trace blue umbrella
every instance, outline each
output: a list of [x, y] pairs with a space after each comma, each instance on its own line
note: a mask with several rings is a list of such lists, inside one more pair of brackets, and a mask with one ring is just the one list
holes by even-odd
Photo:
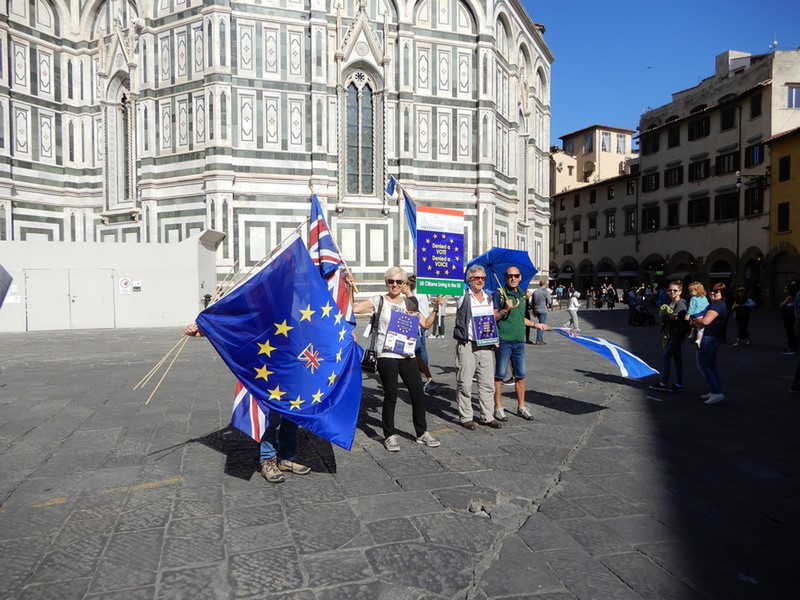
[[484, 289], [491, 293], [498, 288], [498, 279], [501, 285], [505, 285], [505, 271], [512, 266], [517, 267], [522, 275], [519, 287], [522, 291], [526, 290], [532, 279], [538, 271], [531, 261], [527, 251], [493, 247], [493, 248], [469, 262], [467, 268], [476, 265], [482, 266], [486, 272], [487, 277]]

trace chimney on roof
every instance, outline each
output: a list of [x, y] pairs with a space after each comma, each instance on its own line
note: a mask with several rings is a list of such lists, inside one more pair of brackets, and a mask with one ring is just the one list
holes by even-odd
[[732, 50], [727, 51], [718, 55], [715, 60], [716, 66], [716, 75], [720, 77], [727, 77], [732, 72], [744, 67], [745, 68], [750, 66], [751, 53]]

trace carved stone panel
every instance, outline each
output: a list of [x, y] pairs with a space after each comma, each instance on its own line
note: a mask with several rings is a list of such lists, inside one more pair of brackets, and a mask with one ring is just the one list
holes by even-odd
[[39, 91], [43, 94], [51, 95], [53, 93], [52, 84], [52, 71], [53, 57], [52, 53], [39, 49], [38, 52], [38, 61], [39, 81], [38, 83]]
[[14, 85], [28, 87], [28, 46], [13, 41], [12, 46], [13, 50], [14, 80]]
[[160, 37], [159, 42], [159, 71], [161, 80], [167, 82], [170, 80], [171, 74], [171, 52], [169, 35]]
[[437, 112], [438, 136], [438, 160], [450, 160], [452, 149], [451, 138], [451, 122], [452, 116], [450, 112], [440, 108]]
[[189, 143], [189, 129], [188, 106], [188, 99], [182, 99], [177, 101], [177, 145], [180, 147], [186, 147]]
[[448, 94], [451, 88], [450, 69], [451, 53], [449, 49], [440, 49], [437, 53], [438, 75], [438, 91], [442, 94]]
[[254, 71], [255, 66], [254, 51], [253, 45], [254, 43], [254, 25], [238, 24], [239, 40], [239, 52], [240, 62], [239, 66], [240, 70], [250, 72]]
[[471, 85], [472, 65], [471, 52], [460, 52], [458, 54], [458, 96], [470, 96], [472, 89]]
[[265, 73], [278, 74], [279, 72], [279, 33], [278, 29], [268, 28], [264, 28], [264, 42], [265, 48], [264, 67]]
[[30, 109], [21, 107], [14, 107], [15, 151], [18, 153], [29, 154], [30, 150], [29, 140], [30, 138]]
[[175, 33], [175, 42], [177, 57], [176, 77], [186, 77], [188, 73], [187, 66], [188, 58], [187, 35], [186, 31], [181, 31]]
[[170, 101], [161, 102], [160, 109], [160, 123], [161, 145], [161, 150], [171, 150], [172, 146], [172, 114]]
[[469, 113], [458, 112], [458, 154], [459, 158], [469, 158], [472, 139], [471, 131], [472, 127], [472, 115]]
[[254, 115], [255, 99], [255, 95], [249, 94], [239, 94], [239, 107], [240, 127], [239, 136], [241, 141], [245, 143], [253, 143], [255, 140], [255, 120]]
[[418, 144], [418, 153], [425, 155], [429, 155], [431, 151], [430, 146], [430, 135], [431, 115], [429, 110], [419, 110], [418, 113], [417, 134]]
[[418, 48], [417, 71], [417, 90], [424, 91], [430, 90], [430, 50], [427, 48]]
[[304, 145], [304, 118], [303, 114], [304, 104], [304, 100], [299, 98], [289, 98], [289, 118], [290, 122], [289, 131], [289, 146], [302, 150]]
[[206, 124], [205, 101], [203, 95], [199, 95], [194, 98], [194, 126], [195, 144], [201, 144], [205, 141], [206, 131]]
[[40, 157], [44, 159], [52, 159], [54, 155], [54, 118], [52, 114], [45, 114], [41, 112], [39, 114], [40, 119], [39, 126], [40, 147], [39, 149]]
[[265, 141], [267, 145], [278, 146], [280, 140], [279, 136], [280, 132], [280, 103], [278, 97], [265, 97]]
[[303, 47], [304, 32], [296, 31], [289, 31], [287, 36], [288, 38], [288, 71], [290, 75], [301, 77], [303, 76], [304, 50]]
[[195, 73], [203, 72], [204, 70], [205, 47], [203, 29], [202, 25], [194, 28], [192, 34], [194, 43], [193, 54], [194, 61], [193, 62]]

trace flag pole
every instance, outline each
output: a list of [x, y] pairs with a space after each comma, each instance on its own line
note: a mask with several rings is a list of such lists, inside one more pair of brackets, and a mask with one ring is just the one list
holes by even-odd
[[227, 293], [229, 293], [241, 284], [245, 282], [256, 268], [262, 265], [267, 261], [279, 250], [283, 247], [285, 243], [310, 221], [310, 215], [302, 222], [287, 236], [266, 255], [250, 268], [244, 276], [240, 277], [233, 282]]
[[[352, 274], [352, 271], [350, 270], [349, 266], [343, 256], [340, 249], [337, 244], [335, 236], [329, 231], [331, 240], [337, 252], [342, 259], [342, 262], [346, 270]], [[353, 292], [356, 293], [359, 291], [354, 279], [352, 284]], [[312, 195], [315, 194], [312, 187]]]

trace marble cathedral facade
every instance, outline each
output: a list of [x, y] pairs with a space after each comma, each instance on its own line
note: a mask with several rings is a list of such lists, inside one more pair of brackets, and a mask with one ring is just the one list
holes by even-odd
[[534, 24], [517, 0], [71, 0], [7, 0], [0, 9], [0, 239], [175, 243], [208, 227], [227, 233], [218, 256], [221, 275], [233, 265], [252, 265], [308, 216], [311, 190], [323, 200], [342, 252], [366, 290], [379, 286], [386, 267], [414, 264], [402, 199], [384, 194], [385, 182], [392, 173], [417, 203], [465, 210], [468, 259], [494, 245], [526, 249], [545, 274], [549, 260], [549, 97], [552, 56], [543, 39], [543, 27]]

